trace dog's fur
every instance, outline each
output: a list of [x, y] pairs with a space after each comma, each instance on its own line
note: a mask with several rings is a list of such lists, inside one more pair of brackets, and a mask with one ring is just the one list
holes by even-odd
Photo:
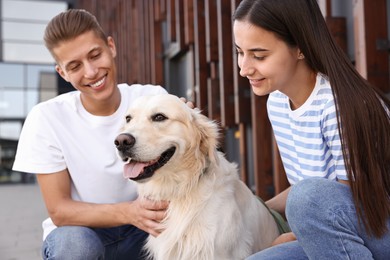
[[[156, 201], [163, 200], [170, 201], [166, 217], [163, 222], [165, 229], [158, 237], [149, 236], [145, 248], [151, 258], [161, 260], [198, 260], [243, 259], [253, 253], [270, 246], [271, 242], [279, 235], [276, 223], [266, 207], [258, 200], [244, 183], [240, 181], [236, 165], [227, 161], [223, 154], [217, 151], [218, 139], [218, 125], [200, 113], [199, 110], [190, 108], [176, 96], [167, 94], [139, 98], [128, 111], [123, 131], [116, 140], [119, 156], [125, 161], [131, 160], [129, 165], [125, 166], [125, 177], [138, 181], [139, 195]], [[158, 169], [142, 170], [163, 157], [167, 156], [165, 152], [172, 147], [176, 148], [173, 155], [167, 162], [162, 162]], [[131, 168], [137, 169], [137, 173], [131, 171]], [[136, 162], [148, 162], [135, 165]]]

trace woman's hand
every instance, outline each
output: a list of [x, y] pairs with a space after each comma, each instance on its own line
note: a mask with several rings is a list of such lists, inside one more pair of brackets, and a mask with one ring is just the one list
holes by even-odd
[[187, 101], [186, 98], [182, 97], [180, 97], [181, 101], [184, 101], [182, 102], [186, 103], [187, 106], [193, 109], [195, 108], [195, 106], [193, 102], [191, 101]]
[[282, 234], [273, 241], [272, 246], [273, 246], [284, 243], [296, 240], [296, 239], [295, 235], [291, 232], [287, 233]]

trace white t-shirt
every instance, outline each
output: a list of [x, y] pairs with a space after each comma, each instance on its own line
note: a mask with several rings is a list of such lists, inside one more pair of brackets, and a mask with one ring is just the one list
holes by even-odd
[[[28, 115], [21, 133], [16, 154], [13, 170], [37, 174], [48, 174], [68, 169], [72, 181], [71, 186], [71, 195], [74, 200], [93, 203], [114, 203], [134, 200], [137, 195], [135, 184], [123, 178], [122, 174], [123, 168], [123, 163], [117, 156], [114, 141], [125, 121], [125, 113], [130, 104], [138, 97], [145, 95], [150, 95], [166, 93], [166, 90], [159, 86], [149, 85], [135, 85], [119, 84], [121, 95], [121, 104], [115, 113], [109, 116], [95, 116], [87, 112], [81, 103], [79, 90], [60, 95], [48, 101], [36, 105]], [[44, 234], [44, 239], [55, 227], [50, 218], [43, 222]]]

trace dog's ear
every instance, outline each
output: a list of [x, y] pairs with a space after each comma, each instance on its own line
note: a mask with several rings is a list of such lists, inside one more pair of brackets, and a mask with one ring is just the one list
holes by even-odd
[[[217, 148], [219, 144], [219, 137], [220, 137], [218, 124], [204, 115], [197, 109], [193, 109], [192, 113], [194, 122], [193, 122], [197, 132], [195, 138], [194, 136], [193, 140], [198, 143], [193, 145], [199, 145], [199, 149], [203, 155], [208, 156], [211, 161], [218, 164]], [[200, 155], [195, 155], [198, 156]]]

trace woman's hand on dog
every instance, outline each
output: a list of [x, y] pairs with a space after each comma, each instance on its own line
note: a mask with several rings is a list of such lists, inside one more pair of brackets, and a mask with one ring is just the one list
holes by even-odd
[[195, 106], [193, 102], [191, 101], [187, 101], [186, 98], [182, 97], [180, 97], [181, 100], [185, 103], [186, 103], [187, 106], [193, 109], [195, 108]]
[[155, 237], [157, 237], [164, 229], [164, 225], [161, 223], [165, 217], [167, 208], [168, 208], [169, 202], [163, 201], [155, 201], [144, 198], [139, 198], [131, 203], [133, 209], [132, 213], [133, 217], [131, 223], [133, 225]]
[[284, 243], [296, 240], [296, 239], [295, 235], [291, 232], [286, 233], [282, 234], [273, 241], [272, 246], [273, 246]]

